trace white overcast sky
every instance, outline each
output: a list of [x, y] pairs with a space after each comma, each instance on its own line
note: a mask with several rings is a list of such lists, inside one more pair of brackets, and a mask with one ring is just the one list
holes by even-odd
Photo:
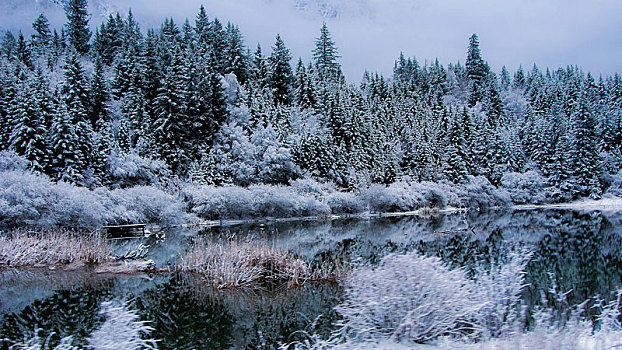
[[[344, 71], [349, 80], [358, 81], [365, 69], [391, 74], [394, 61], [402, 50], [406, 56], [415, 56], [421, 63], [438, 58], [444, 64], [460, 61], [464, 62], [468, 38], [473, 32], [479, 35], [483, 56], [496, 71], [505, 65], [513, 72], [521, 63], [528, 70], [536, 62], [540, 68], [553, 68], [577, 65], [596, 74], [607, 75], [622, 71], [622, 0], [374, 0], [298, 0], [298, 4], [309, 3], [306, 10], [296, 9], [296, 0], [91, 0], [109, 2], [108, 8], [125, 12], [131, 6], [143, 29], [159, 25], [165, 17], [173, 17], [180, 26], [187, 16], [193, 24], [200, 4], [204, 4], [210, 18], [216, 16], [223, 22], [231, 21], [239, 26], [249, 47], [254, 50], [257, 43], [261, 43], [264, 53], [269, 53], [276, 34], [280, 33], [294, 58], [292, 65], [301, 56], [307, 63], [322, 22], [326, 21], [339, 50]], [[318, 3], [336, 10], [338, 16], [326, 19], [318, 14]], [[4, 18], [6, 27], [15, 28], [21, 16], [12, 13], [11, 18]], [[99, 21], [101, 8], [91, 7], [94, 23]], [[28, 33], [35, 14], [32, 19], [23, 20], [22, 28]]]

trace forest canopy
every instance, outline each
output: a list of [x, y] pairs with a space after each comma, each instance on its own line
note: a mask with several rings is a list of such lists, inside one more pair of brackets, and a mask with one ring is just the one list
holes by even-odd
[[476, 33], [468, 38], [465, 64], [418, 63], [417, 59], [398, 55], [392, 77], [366, 72], [359, 85], [346, 82], [341, 70], [339, 50], [325, 23], [319, 31], [311, 61], [293, 60], [287, 45], [277, 33], [272, 48], [248, 47], [237, 25], [212, 18], [202, 5], [193, 21], [187, 20], [180, 26], [168, 17], [160, 28], [143, 30], [132, 13], [111, 15], [92, 32], [86, 0], [70, 0], [65, 7], [67, 22], [63, 28], [51, 28], [44, 13], [34, 20], [32, 37], [6, 31], [0, 45], [0, 150], [10, 150], [26, 158], [31, 171], [48, 175], [51, 179], [93, 188], [105, 185], [112, 188], [154, 184], [176, 179], [208, 185], [291, 184], [296, 179], [310, 178], [349, 190], [402, 182], [450, 182], [461, 185], [478, 176], [487, 178], [493, 185], [514, 184], [519, 187], [536, 178], [539, 185], [559, 188], [556, 200], [601, 196], [619, 171], [622, 158], [622, 80], [619, 75], [598, 78], [573, 66], [552, 70], [537, 67], [494, 73], [484, 58]]

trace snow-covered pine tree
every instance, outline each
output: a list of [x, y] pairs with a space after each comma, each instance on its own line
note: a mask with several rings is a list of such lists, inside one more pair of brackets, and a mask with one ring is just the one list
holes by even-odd
[[43, 172], [46, 160], [47, 146], [45, 141], [46, 127], [46, 110], [39, 107], [43, 104], [38, 101], [39, 98], [45, 99], [46, 95], [39, 95], [37, 90], [36, 81], [33, 79], [25, 82], [21, 88], [21, 92], [18, 96], [12, 111], [13, 129], [9, 139], [10, 148], [18, 154], [24, 156], [29, 162], [29, 168], [38, 172]]
[[473, 106], [478, 102], [482, 101], [485, 95], [485, 83], [489, 70], [488, 66], [482, 58], [479, 46], [479, 40], [477, 34], [473, 34], [469, 39], [469, 43], [466, 61], [465, 63], [467, 76], [468, 76], [470, 87], [468, 100], [469, 106]]
[[34, 51], [38, 55], [42, 55], [48, 51], [51, 44], [52, 34], [50, 28], [49, 22], [46, 16], [42, 12], [33, 23], [32, 25], [34, 32], [31, 37], [30, 43]]
[[585, 96], [581, 96], [577, 109], [573, 116], [572, 123], [573, 132], [574, 152], [573, 158], [574, 162], [573, 174], [575, 179], [575, 185], [576, 195], [581, 196], [589, 196], [593, 198], [600, 198], [602, 191], [600, 181], [602, 175], [601, 162], [597, 147], [598, 143], [596, 129], [596, 122], [593, 113], [587, 105], [585, 100]]
[[66, 32], [69, 40], [69, 44], [80, 54], [86, 54], [89, 50], [89, 41], [92, 34], [89, 28], [89, 24], [88, 24], [90, 15], [88, 14], [87, 9], [88, 4], [87, 0], [69, 0], [65, 5], [65, 13], [68, 21], [66, 25]]
[[273, 51], [268, 60], [268, 69], [267, 86], [271, 89], [275, 105], [281, 104], [288, 105], [292, 102], [292, 86], [294, 79], [290, 63], [291, 57], [289, 50], [285, 45], [280, 35], [277, 34], [275, 44], [273, 47]]
[[337, 82], [341, 79], [341, 68], [337, 60], [339, 57], [335, 44], [331, 37], [325, 22], [324, 22], [320, 32], [320, 36], [316, 40], [316, 44], [313, 52], [313, 56], [315, 67], [315, 71], [320, 81]]
[[297, 64], [296, 69], [295, 91], [294, 94], [295, 98], [294, 99], [295, 103], [303, 109], [316, 109], [316, 99], [317, 99], [313, 83], [308, 74], [304, 64], [301, 58], [300, 58]]

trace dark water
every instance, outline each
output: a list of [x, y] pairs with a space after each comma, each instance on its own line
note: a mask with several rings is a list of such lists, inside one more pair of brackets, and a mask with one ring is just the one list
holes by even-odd
[[[474, 274], [478, 266], [504, 261], [510, 252], [527, 249], [533, 253], [527, 267], [526, 283], [523, 300], [528, 307], [545, 304], [556, 307], [561, 314], [571, 306], [597, 295], [607, 298], [622, 285], [622, 213], [580, 212], [547, 210], [489, 213], [477, 215], [457, 214], [428, 219], [412, 217], [339, 220], [331, 222], [305, 222], [268, 225], [244, 225], [194, 230], [169, 231], [163, 241], [137, 241], [119, 242], [117, 249], [120, 253], [141, 243], [150, 245], [149, 255], [160, 267], [170, 264], [196, 234], [218, 237], [243, 237], [249, 235], [294, 250], [309, 259], [321, 260], [335, 255], [358, 264], [374, 264], [391, 252], [419, 251], [424, 254], [438, 256], [451, 266], [463, 266]], [[151, 336], [160, 340], [159, 349], [269, 349], [303, 336], [301, 331], [312, 331], [327, 334], [337, 317], [331, 309], [339, 302], [341, 291], [339, 286], [332, 284], [310, 284], [298, 288], [272, 287], [260, 290], [215, 291], [196, 276], [183, 274], [166, 274], [131, 276], [109, 276], [51, 271], [43, 269], [19, 270], [0, 270], [0, 339], [7, 339], [0, 348], [7, 348], [11, 341], [23, 340], [23, 335], [41, 328], [45, 335], [54, 333], [52, 343], [60, 336], [73, 335], [78, 345], [105, 321], [99, 313], [102, 301], [119, 300], [125, 302], [155, 329]], [[554, 287], [568, 293], [566, 303], [556, 305], [555, 297], [546, 292]]]

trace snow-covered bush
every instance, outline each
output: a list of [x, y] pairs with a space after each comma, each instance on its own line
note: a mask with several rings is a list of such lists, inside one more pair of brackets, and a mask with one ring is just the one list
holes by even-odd
[[133, 153], [120, 155], [113, 152], [108, 158], [108, 181], [112, 187], [127, 187], [141, 185], [154, 185], [159, 183], [164, 179], [170, 178], [171, 173], [170, 170], [164, 161], [145, 158]]
[[475, 323], [478, 313], [484, 305], [478, 296], [475, 283], [469, 279], [463, 269], [449, 269], [439, 258], [421, 256], [415, 252], [403, 255], [391, 254], [384, 258], [378, 267], [363, 267], [353, 271], [346, 281], [345, 302], [335, 308], [343, 318], [343, 329], [358, 340], [375, 339], [393, 339], [397, 341], [427, 342], [444, 335], [476, 335], [479, 330]]
[[111, 191], [102, 188], [92, 191], [86, 188], [62, 182], [54, 183], [48, 177], [23, 171], [0, 171], [0, 226], [9, 227], [25, 226], [39, 228], [50, 228], [57, 227], [84, 230], [94, 230], [106, 224], [136, 222], [179, 223], [184, 217], [184, 206], [180, 200], [154, 187], [142, 186]]
[[468, 183], [463, 186], [464, 192], [461, 206], [477, 209], [485, 209], [495, 207], [509, 207], [512, 203], [509, 193], [503, 189], [498, 189], [493, 185], [484, 176], [476, 176], [478, 177], [468, 176]]
[[157, 188], [149, 186], [138, 186], [124, 189], [117, 189], [109, 192], [109, 195], [116, 207], [111, 209], [122, 215], [118, 217], [112, 217], [110, 221], [119, 222], [148, 222], [169, 225], [182, 223], [186, 215], [184, 204], [177, 198]]
[[555, 189], [548, 185], [548, 180], [533, 169], [524, 173], [518, 173], [514, 172], [506, 173], [501, 179], [501, 185], [509, 194], [514, 204], [543, 204], [550, 203], [553, 201]]
[[607, 190], [604, 195], [604, 197], [622, 197], [622, 170], [615, 175], [611, 177], [611, 184]]
[[311, 195], [317, 199], [321, 199], [334, 192], [335, 192], [335, 188], [334, 184], [330, 183], [321, 183], [315, 180], [306, 178], [308, 179], [298, 179], [291, 182], [291, 186], [294, 191], [299, 194], [304, 196]]
[[253, 204], [250, 199], [251, 195], [249, 190], [235, 186], [219, 187], [204, 185], [188, 185], [183, 188], [183, 194], [187, 201], [192, 212], [206, 219], [238, 219], [251, 217], [253, 212]]
[[330, 209], [327, 204], [322, 203], [311, 196], [305, 196], [297, 194], [289, 188], [282, 186], [257, 185], [249, 187], [254, 205], [254, 214], [259, 217], [288, 217], [311, 216], [324, 216], [330, 214]]
[[102, 302], [100, 314], [105, 317], [105, 321], [98, 329], [93, 332], [87, 340], [90, 348], [94, 350], [108, 350], [125, 349], [129, 350], [150, 349], [157, 349], [157, 341], [152, 339], [143, 339], [143, 337], [149, 336], [153, 328], [148, 325], [148, 322], [140, 321], [138, 314], [126, 305], [116, 305], [112, 302]]
[[427, 182], [419, 183], [396, 182], [388, 186], [377, 185], [373, 185], [363, 192], [362, 196], [371, 211], [378, 212], [399, 212], [415, 210], [419, 208], [426, 207], [444, 208], [448, 203], [447, 194], [455, 190], [447, 184], [441, 185]]
[[484, 304], [478, 315], [478, 322], [481, 326], [484, 338], [506, 336], [511, 335], [521, 327], [520, 307], [522, 290], [526, 287], [525, 281], [526, 267], [532, 255], [528, 250], [519, 250], [510, 252], [506, 263], [494, 262], [487, 266], [479, 266], [476, 278], [476, 286], [478, 297]]
[[106, 208], [102, 204], [99, 196], [85, 188], [78, 187], [65, 183], [53, 183], [46, 177], [42, 175], [36, 175], [21, 171], [5, 171], [0, 173], [0, 225], [9, 227], [30, 226], [44, 228], [58, 227], [75, 228], [90, 230], [97, 228], [104, 224], [107, 220]]
[[202, 185], [186, 185], [182, 192], [188, 202], [192, 212], [207, 219], [244, 219], [262, 217], [277, 217], [322, 216], [330, 214], [330, 207], [309, 195], [305, 196], [298, 193], [289, 187], [269, 185], [257, 185], [245, 188], [235, 186], [221, 187]]
[[0, 151], [0, 171], [25, 171], [28, 166], [28, 160], [25, 158], [16, 154], [15, 152], [9, 151]]
[[326, 204], [330, 207], [332, 214], [351, 214], [360, 213], [366, 210], [366, 206], [362, 199], [353, 193], [341, 192], [336, 192], [329, 194], [326, 198]]
[[412, 197], [409, 186], [405, 183], [401, 182], [402, 183], [396, 183], [386, 186], [375, 184], [370, 186], [367, 190], [363, 191], [362, 195], [369, 208], [373, 212], [402, 212], [416, 209], [416, 202]]

